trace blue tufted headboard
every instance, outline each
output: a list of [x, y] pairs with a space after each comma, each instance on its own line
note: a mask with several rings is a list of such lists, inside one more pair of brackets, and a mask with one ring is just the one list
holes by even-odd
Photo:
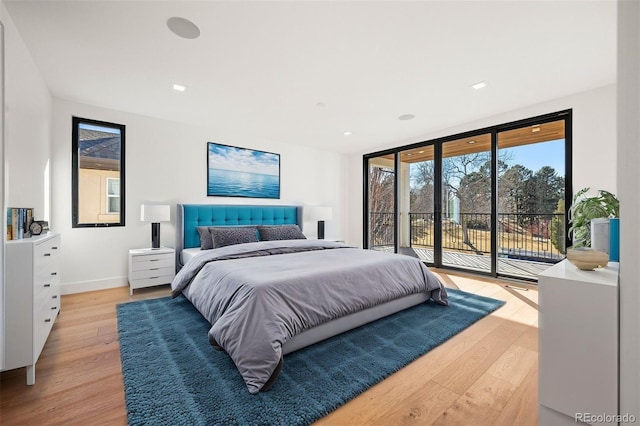
[[176, 253], [179, 266], [182, 266], [180, 260], [180, 254], [183, 248], [200, 247], [199, 235], [196, 229], [197, 226], [231, 226], [254, 225], [268, 225], [301, 224], [301, 218], [302, 208], [295, 206], [220, 205], [198, 204], [178, 204], [176, 239]]

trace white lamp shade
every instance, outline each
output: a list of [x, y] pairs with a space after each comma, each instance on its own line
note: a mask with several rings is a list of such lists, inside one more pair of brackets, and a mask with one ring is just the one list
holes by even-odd
[[141, 221], [157, 223], [158, 222], [170, 221], [170, 205], [157, 205], [143, 204], [141, 207]]
[[327, 221], [332, 219], [332, 207], [316, 206], [309, 206], [304, 208], [304, 211], [306, 220], [315, 221]]

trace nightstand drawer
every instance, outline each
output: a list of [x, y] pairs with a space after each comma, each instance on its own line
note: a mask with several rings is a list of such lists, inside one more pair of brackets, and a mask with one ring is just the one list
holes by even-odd
[[141, 288], [148, 287], [165, 284], [170, 284], [175, 276], [173, 275], [167, 275], [163, 276], [156, 276], [147, 278], [137, 279], [129, 282], [132, 289], [137, 288]]
[[174, 259], [173, 255], [159, 255], [155, 256], [137, 256], [132, 259], [132, 272], [146, 270], [151, 269], [155, 269], [167, 267], [172, 268], [174, 267]]
[[155, 267], [147, 269], [135, 271], [136, 270], [132, 271], [131, 275], [131, 279], [136, 280], [148, 278], [152, 278], [162, 276], [174, 276], [174, 269], [173, 265], [165, 267]]

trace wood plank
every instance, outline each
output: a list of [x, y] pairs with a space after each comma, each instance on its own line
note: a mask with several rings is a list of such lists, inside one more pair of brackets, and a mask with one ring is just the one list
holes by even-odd
[[516, 386], [520, 385], [533, 366], [537, 364], [538, 360], [538, 353], [514, 344], [505, 351], [486, 372], [492, 376], [510, 383]]
[[496, 378], [488, 374], [484, 374], [433, 423], [436, 425], [448, 425], [491, 424], [499, 416], [502, 409], [507, 404], [517, 387], [510, 383]]
[[493, 424], [498, 425], [510, 426], [515, 425], [538, 425], [538, 366], [536, 363], [531, 369], [523, 382], [517, 389]]
[[462, 394], [473, 385], [473, 384], [507, 349], [523, 332], [501, 325], [493, 331], [468, 351], [457, 359], [444, 371], [435, 376], [433, 380], [458, 394]]

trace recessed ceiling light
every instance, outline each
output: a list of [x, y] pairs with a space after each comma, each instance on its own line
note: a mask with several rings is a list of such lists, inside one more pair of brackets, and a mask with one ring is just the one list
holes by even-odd
[[173, 89], [177, 91], [184, 92], [186, 90], [186, 86], [180, 84], [174, 83], [173, 85]]
[[476, 90], [482, 89], [483, 88], [487, 86], [487, 83], [485, 81], [481, 81], [477, 83], [472, 85], [472, 88]]
[[200, 31], [198, 27], [192, 22], [184, 18], [178, 17], [172, 17], [167, 20], [167, 25], [170, 30], [175, 34], [180, 37], [187, 39], [194, 39], [200, 37]]
[[345, 131], [343, 134], [346, 136], [352, 135], [352, 132], [350, 131]]
[[398, 117], [399, 120], [410, 120], [416, 117], [412, 114], [403, 114]]
[[466, 143], [470, 144], [474, 144], [477, 142], [475, 140], [471, 140]]

